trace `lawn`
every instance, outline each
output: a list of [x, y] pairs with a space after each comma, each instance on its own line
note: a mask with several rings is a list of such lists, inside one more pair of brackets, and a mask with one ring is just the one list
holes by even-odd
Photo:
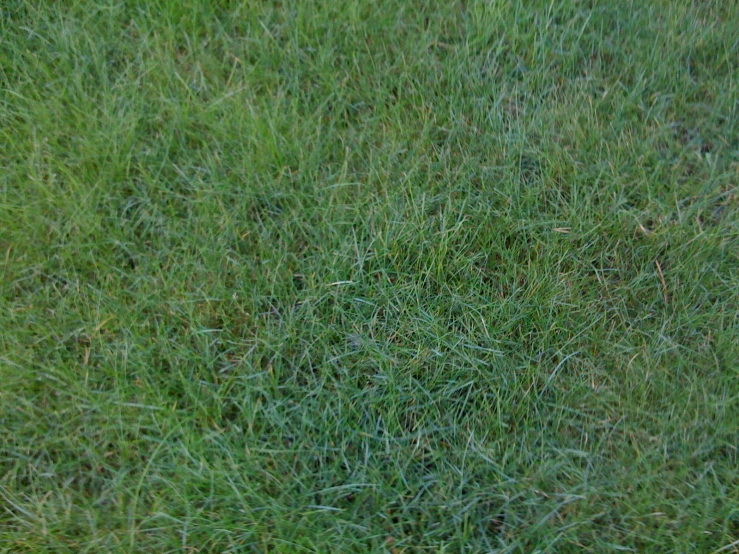
[[0, 553], [411, 552], [737, 552], [739, 543], [739, 5], [732, 1], [528, 0], [303, 0], [162, 0], [0, 1]]

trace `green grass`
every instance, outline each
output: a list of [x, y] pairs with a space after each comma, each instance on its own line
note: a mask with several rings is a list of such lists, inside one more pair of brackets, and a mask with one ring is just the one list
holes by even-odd
[[544, 0], [531, 2], [402, 0], [39, 2], [4, 0], [0, 27], [0, 552], [143, 552], [733, 552], [739, 545], [739, 6], [733, 1]]

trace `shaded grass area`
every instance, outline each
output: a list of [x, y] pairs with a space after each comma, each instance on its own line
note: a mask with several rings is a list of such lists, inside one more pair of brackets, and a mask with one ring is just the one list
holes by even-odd
[[213, 2], [3, 2], [0, 29], [0, 328], [0, 548], [8, 552], [488, 551], [499, 552], [729, 552], [739, 539], [739, 295], [739, 113], [739, 9], [734, 2], [581, 1], [508, 3], [401, 1]]

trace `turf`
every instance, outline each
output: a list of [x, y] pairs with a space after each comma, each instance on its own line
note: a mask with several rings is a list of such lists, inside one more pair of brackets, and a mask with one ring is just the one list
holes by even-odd
[[739, 9], [734, 1], [577, 0], [514, 2], [399, 0], [40, 2], [4, 0], [0, 30], [0, 552], [144, 552], [732, 552], [739, 547]]

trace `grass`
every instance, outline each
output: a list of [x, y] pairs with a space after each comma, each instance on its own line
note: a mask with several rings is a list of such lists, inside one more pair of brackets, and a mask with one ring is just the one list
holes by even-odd
[[38, 2], [6, 0], [0, 6], [0, 552], [68, 552], [732, 552], [739, 548], [739, 41], [739, 9], [734, 2], [592, 0], [530, 1], [333, 0], [294, 2], [163, 0]]

